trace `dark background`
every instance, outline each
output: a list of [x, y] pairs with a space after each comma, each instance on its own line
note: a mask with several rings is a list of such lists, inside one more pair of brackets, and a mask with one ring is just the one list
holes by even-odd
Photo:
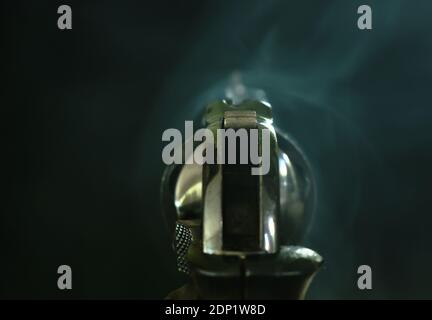
[[[204, 104], [221, 97], [232, 71], [240, 72], [247, 87], [264, 89], [273, 106], [277, 124], [296, 138], [311, 161], [318, 183], [318, 209], [304, 243], [324, 256], [326, 263], [312, 284], [309, 299], [355, 298], [432, 298], [431, 204], [432, 116], [431, 108], [432, 52], [432, 2], [427, 0], [333, 1], [189, 1], [15, 1], [1, 4], [1, 56], [3, 80], [1, 102], [2, 153], [1, 180], [5, 188], [2, 193], [0, 225], [0, 297], [8, 298], [161, 298], [185, 281], [176, 271], [169, 235], [160, 212], [159, 185], [163, 167], [161, 156], [163, 130], [172, 127], [182, 128], [183, 121], [195, 118]], [[373, 31], [360, 31], [357, 27], [357, 7], [362, 4], [370, 4], [373, 11]], [[57, 266], [69, 264], [73, 271], [73, 290], [64, 292], [57, 289]], [[69, 4], [73, 11], [73, 30], [57, 30], [57, 9], [60, 4]], [[357, 267], [362, 264], [371, 265], [373, 273], [373, 290], [357, 290]]]

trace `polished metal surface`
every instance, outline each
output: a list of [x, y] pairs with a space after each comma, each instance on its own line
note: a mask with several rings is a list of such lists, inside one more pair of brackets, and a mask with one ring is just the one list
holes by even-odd
[[180, 172], [177, 182], [175, 186], [175, 191], [174, 195], [175, 199], [175, 207], [176, 207], [179, 220], [184, 221], [199, 219], [201, 218], [202, 206], [202, 166], [197, 164], [185, 164]]
[[[283, 151], [278, 148], [276, 137], [276, 132], [272, 125], [271, 113], [268, 104], [257, 103], [248, 105], [248, 109], [255, 109], [259, 111], [235, 109], [225, 102], [213, 107], [219, 111], [207, 114], [208, 126], [214, 129], [223, 127], [230, 128], [266, 128], [272, 131], [272, 168], [268, 175], [259, 176], [257, 190], [259, 190], [260, 240], [260, 247], [255, 251], [247, 252], [223, 249], [223, 197], [222, 182], [224, 173], [223, 166], [215, 164], [211, 166], [205, 182], [206, 186], [203, 189], [203, 171], [205, 166], [194, 164], [188, 164], [183, 166], [178, 177], [175, 189], [175, 205], [179, 220], [186, 224], [192, 221], [201, 220], [203, 231], [203, 249], [205, 253], [214, 254], [241, 255], [251, 253], [267, 252], [271, 253], [277, 251], [278, 230], [281, 229], [281, 239], [289, 238], [289, 244], [295, 244], [303, 231], [301, 229], [312, 213], [304, 211], [314, 207], [306, 204], [310, 197], [306, 197], [304, 188], [309, 188], [303, 175], [307, 168], [297, 169], [306, 165], [300, 163], [296, 163]], [[292, 237], [286, 235], [287, 232], [297, 235]], [[242, 193], [242, 190], [232, 190], [238, 194]], [[280, 135], [277, 139], [284, 139]], [[282, 221], [287, 225], [281, 225]]]
[[[271, 107], [267, 102], [248, 100], [236, 105], [222, 99], [209, 105], [204, 115], [204, 124], [216, 138], [218, 129], [246, 130], [257, 129], [263, 132], [266, 128], [269, 133], [269, 172], [263, 175], [251, 175], [251, 169], [256, 169], [256, 163], [221, 163], [187, 164], [168, 167], [163, 177], [162, 186], [163, 206], [167, 222], [176, 224], [176, 249], [179, 270], [190, 274], [193, 282], [172, 293], [171, 298], [210, 299], [225, 299], [272, 298], [303, 299], [311, 280], [323, 262], [321, 256], [312, 250], [298, 246], [307, 229], [315, 208], [315, 187], [310, 166], [297, 144], [288, 136], [274, 128]], [[226, 160], [225, 147], [217, 142], [212, 144], [214, 153]], [[258, 149], [261, 156], [264, 148], [260, 140]], [[234, 151], [238, 153], [241, 147], [237, 144]]]

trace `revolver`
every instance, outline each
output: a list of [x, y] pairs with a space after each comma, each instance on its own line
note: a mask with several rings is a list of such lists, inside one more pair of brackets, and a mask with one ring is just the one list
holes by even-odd
[[[268, 132], [267, 150], [269, 163], [266, 174], [252, 175], [251, 170], [257, 163], [202, 163], [174, 164], [167, 166], [162, 177], [161, 192], [162, 209], [173, 240], [173, 248], [176, 254], [178, 270], [189, 275], [189, 282], [168, 294], [167, 299], [304, 299], [311, 281], [323, 262], [322, 257], [314, 251], [300, 245], [315, 209], [316, 189], [310, 165], [305, 156], [293, 139], [275, 127], [273, 122], [272, 107], [267, 101], [245, 100], [237, 103], [227, 99], [208, 104], [203, 117], [203, 127], [215, 132], [219, 129], [245, 129], [249, 136], [254, 128], [260, 133]], [[228, 150], [224, 144], [217, 143], [211, 146], [216, 155]], [[262, 154], [264, 150], [263, 134], [258, 141], [258, 151]], [[238, 142], [233, 149], [239, 156], [242, 146]], [[200, 147], [195, 143], [193, 149]]]

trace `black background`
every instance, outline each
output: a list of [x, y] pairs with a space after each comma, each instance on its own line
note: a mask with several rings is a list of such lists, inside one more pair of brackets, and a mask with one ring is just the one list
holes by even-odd
[[[432, 120], [430, 97], [432, 74], [432, 2], [425, 0], [405, 1], [203, 1], [17, 1], [1, 4], [1, 54], [3, 83], [1, 100], [2, 158], [1, 179], [6, 189], [2, 194], [0, 224], [0, 296], [5, 298], [161, 298], [185, 280], [176, 272], [169, 236], [160, 212], [159, 185], [163, 167], [161, 156], [163, 130], [172, 127], [182, 128], [183, 121], [195, 118], [202, 106], [221, 96], [231, 73], [236, 70], [241, 71], [246, 86], [264, 89], [273, 105], [277, 124], [296, 138], [311, 161], [318, 183], [318, 209], [304, 244], [323, 255], [327, 262], [312, 284], [309, 298], [432, 298], [431, 205], [430, 197]], [[373, 31], [360, 31], [357, 27], [357, 7], [369, 3], [373, 10]], [[64, 292], [57, 289], [57, 266], [69, 264], [73, 271], [73, 290]], [[73, 29], [65, 32], [57, 28], [57, 9], [60, 4], [69, 4], [73, 11]], [[373, 271], [373, 290], [357, 290], [357, 266], [369, 264]]]

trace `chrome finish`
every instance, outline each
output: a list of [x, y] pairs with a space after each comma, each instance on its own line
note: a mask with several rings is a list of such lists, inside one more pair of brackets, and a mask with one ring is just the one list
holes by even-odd
[[[311, 169], [300, 149], [290, 137], [274, 128], [271, 107], [267, 102], [250, 100], [234, 105], [230, 102], [222, 100], [209, 105], [204, 116], [204, 126], [211, 130], [217, 139], [217, 129], [268, 129], [270, 133], [270, 164], [268, 174], [253, 176], [250, 171], [252, 164], [196, 164], [174, 165], [167, 167], [162, 179], [162, 207], [169, 226], [175, 224], [175, 248], [179, 270], [190, 275], [191, 283], [173, 292], [170, 298], [193, 299], [257, 299], [268, 298], [303, 299], [309, 284], [323, 262], [322, 257], [314, 251], [297, 245], [305, 233], [315, 206], [315, 187]], [[213, 145], [215, 153], [219, 157], [217, 140]], [[258, 151], [263, 154], [262, 140]], [[226, 255], [233, 256], [226, 260]]]
[[180, 172], [175, 188], [174, 196], [175, 204], [179, 220], [183, 221], [199, 219], [201, 218], [202, 206], [202, 166], [197, 164], [185, 164]]
[[[288, 154], [279, 149], [276, 137], [276, 132], [272, 124], [271, 112], [269, 105], [255, 102], [255, 105], [249, 102], [248, 109], [236, 108], [223, 101], [223, 106], [219, 105], [212, 109], [218, 109], [217, 113], [207, 114], [207, 125], [215, 131], [219, 128], [248, 128], [269, 129], [271, 133], [271, 161], [270, 172], [266, 175], [258, 176], [257, 187], [259, 200], [260, 234], [260, 243], [256, 250], [248, 251], [224, 249], [223, 236], [223, 177], [224, 173], [222, 165], [200, 165], [196, 164], [184, 165], [179, 174], [175, 188], [175, 204], [179, 222], [188, 225], [202, 225], [202, 237], [203, 251], [208, 254], [227, 255], [241, 255], [263, 253], [273, 253], [277, 251], [279, 238], [283, 240], [280, 244], [296, 244], [298, 236], [291, 237], [285, 233], [299, 234], [304, 231], [300, 230], [311, 213], [306, 211], [307, 207], [304, 202], [309, 201], [305, 196], [303, 170], [297, 170], [300, 164], [295, 164]], [[203, 171], [207, 172], [206, 177], [203, 177]], [[241, 193], [242, 189], [233, 191]]]

